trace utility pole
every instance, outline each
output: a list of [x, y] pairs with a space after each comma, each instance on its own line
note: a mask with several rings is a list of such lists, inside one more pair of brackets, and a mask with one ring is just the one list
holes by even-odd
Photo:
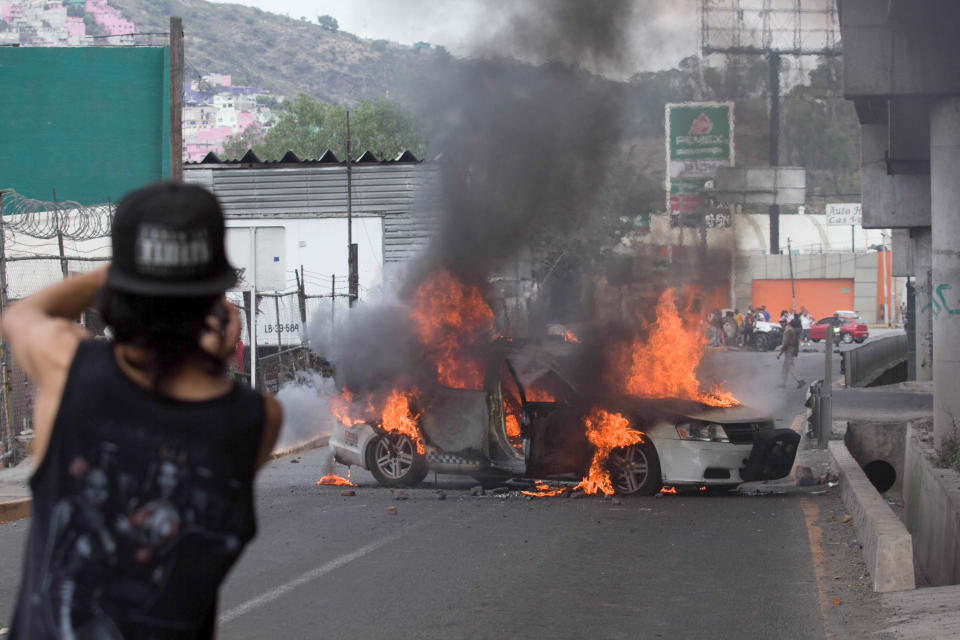
[[169, 80], [170, 138], [170, 179], [175, 182], [182, 182], [183, 178], [182, 137], [183, 81], [184, 53], [182, 18], [173, 16], [170, 19], [169, 41], [170, 39], [169, 58], [170, 76]]
[[346, 159], [347, 179], [348, 260], [349, 307], [352, 308], [358, 298], [358, 246], [353, 243], [352, 236], [352, 148], [350, 118], [350, 114], [348, 110], [346, 114], [347, 134], [347, 155]]
[[[779, 165], [780, 95], [780, 76], [781, 60], [779, 52], [771, 51], [768, 56], [769, 69], [768, 90], [770, 102], [769, 133], [769, 164], [772, 169]], [[779, 240], [779, 224], [780, 208], [778, 204], [770, 204], [769, 211], [770, 254], [775, 255], [780, 253]]]
[[[9, 347], [4, 335], [0, 334], [0, 350], [2, 350], [2, 390], [3, 405], [2, 424], [0, 424], [0, 468], [7, 465], [2, 462], [10, 450], [7, 445], [12, 442], [11, 403], [10, 397], [12, 389], [10, 381], [11, 363]], [[2, 210], [3, 190], [0, 190], [0, 313], [5, 312], [8, 305], [7, 292], [5, 246], [5, 234]]]
[[54, 212], [58, 245], [59, 256], [62, 275], [63, 279], [68, 278], [68, 267], [65, 255], [64, 241], [60, 213], [60, 208], [57, 202], [56, 193], [55, 189], [53, 189], [53, 196]]
[[791, 287], [792, 304], [791, 313], [796, 313], [797, 307], [795, 290], [794, 271], [793, 273], [792, 256], [791, 245], [789, 236], [787, 242], [789, 268]]

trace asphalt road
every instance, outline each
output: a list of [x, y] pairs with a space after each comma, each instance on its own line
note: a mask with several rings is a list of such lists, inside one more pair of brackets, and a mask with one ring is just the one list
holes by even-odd
[[[836, 489], [757, 496], [687, 494], [623, 499], [618, 503], [593, 497], [578, 499], [530, 499], [517, 495], [471, 497], [472, 481], [446, 475], [408, 492], [407, 500], [396, 500], [390, 490], [375, 487], [369, 475], [355, 470], [356, 496], [341, 496], [340, 488], [314, 485], [331, 464], [326, 449], [272, 462], [258, 480], [259, 534], [225, 584], [221, 595], [220, 638], [572, 638], [776, 638], [786, 640], [864, 637], [878, 626], [877, 600], [869, 590], [853, 529], [842, 521], [843, 509]], [[789, 426], [802, 409], [804, 390], [776, 388], [780, 365], [773, 353], [732, 352], [707, 354], [701, 374], [725, 384], [745, 402], [769, 409], [781, 426]], [[0, 526], [0, 616], [11, 610], [28, 520]], [[801, 354], [797, 369], [810, 380], [823, 365], [823, 354]]]

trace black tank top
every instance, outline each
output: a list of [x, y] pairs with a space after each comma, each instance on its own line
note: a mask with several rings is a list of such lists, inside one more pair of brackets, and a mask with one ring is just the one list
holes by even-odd
[[252, 489], [264, 415], [261, 395], [236, 382], [228, 394], [208, 401], [184, 402], [160, 396], [135, 384], [116, 364], [111, 341], [81, 341], [69, 372], [46, 454], [30, 482], [34, 498], [32, 520], [11, 637], [26, 640], [53, 638], [144, 639], [213, 638], [218, 587], [256, 529]]

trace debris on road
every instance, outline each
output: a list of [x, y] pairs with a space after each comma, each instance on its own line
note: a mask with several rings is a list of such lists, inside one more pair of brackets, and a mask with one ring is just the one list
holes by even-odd
[[346, 490], [341, 490], [340, 495], [344, 497], [352, 497], [356, 495], [356, 491], [348, 489]]
[[844, 514], [840, 519], [841, 524], [842, 523], [846, 523], [851, 521], [852, 520], [852, 516], [848, 514]]
[[289, 461], [291, 463], [299, 463], [300, 461], [300, 459], [298, 458], [294, 458]]
[[393, 489], [391, 492], [394, 500], [405, 500], [409, 499], [409, 494], [405, 491], [397, 489]]
[[340, 476], [331, 473], [324, 476], [315, 484], [319, 485], [346, 486], [357, 486], [349, 480]]
[[485, 495], [485, 491], [481, 485], [475, 485], [470, 490], [470, 496], [481, 496]]
[[437, 490], [435, 493], [437, 494], [437, 499], [440, 500], [446, 500], [447, 495], [445, 491], [441, 490]]
[[397, 515], [398, 511], [397, 507], [393, 506], [389, 507], [388, 506], [387, 513], [390, 515]]

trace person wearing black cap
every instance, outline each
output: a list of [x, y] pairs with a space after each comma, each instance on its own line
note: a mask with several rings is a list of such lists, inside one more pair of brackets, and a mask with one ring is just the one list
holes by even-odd
[[[12, 305], [0, 321], [15, 358], [36, 386], [33, 429], [37, 466], [30, 483], [33, 494], [32, 519], [19, 593], [10, 638], [209, 638], [214, 636], [219, 585], [256, 531], [252, 480], [274, 446], [283, 416], [277, 401], [232, 381], [225, 374], [226, 359], [233, 354], [242, 328], [238, 312], [222, 295], [236, 280], [225, 254], [223, 214], [214, 196], [198, 186], [158, 182], [128, 194], [118, 206], [112, 229], [113, 259], [109, 267], [72, 277]], [[113, 334], [113, 340], [92, 340], [74, 320], [95, 302]]]

